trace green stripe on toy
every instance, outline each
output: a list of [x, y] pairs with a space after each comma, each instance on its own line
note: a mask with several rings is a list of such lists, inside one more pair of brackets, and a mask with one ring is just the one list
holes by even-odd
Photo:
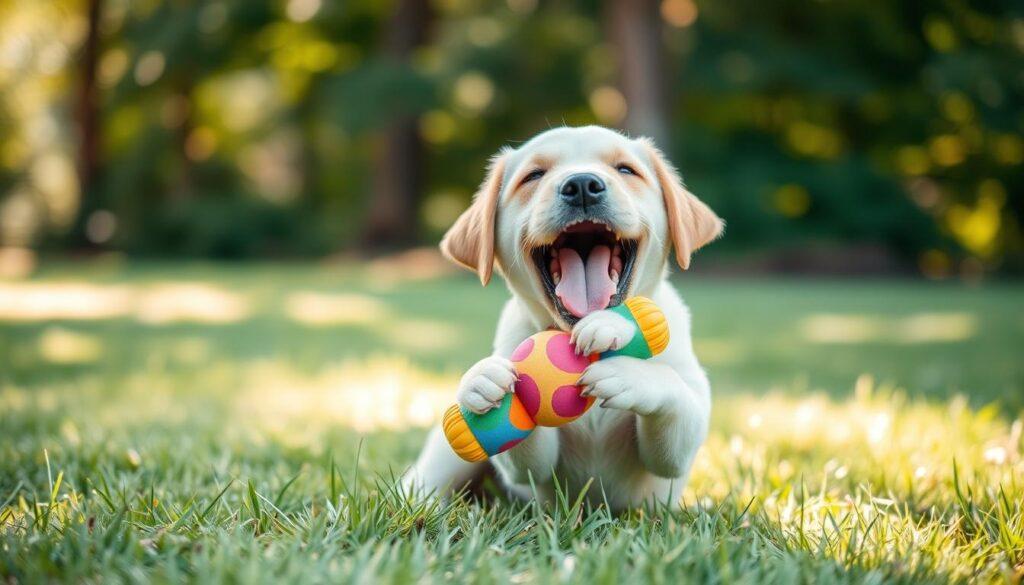
[[445, 412], [442, 428], [454, 451], [466, 461], [479, 461], [512, 448], [527, 437], [536, 426], [558, 427], [576, 420], [592, 406], [594, 398], [581, 396], [576, 381], [590, 363], [599, 359], [621, 355], [645, 359], [658, 355], [666, 348], [669, 340], [668, 326], [663, 313], [651, 300], [644, 297], [633, 297], [611, 309], [636, 325], [636, 332], [631, 340], [622, 348], [588, 356], [578, 356], [571, 344], [569, 333], [553, 330], [543, 331], [524, 340], [515, 350], [510, 358], [518, 375], [514, 393], [506, 395], [498, 407], [480, 416], [454, 405]]

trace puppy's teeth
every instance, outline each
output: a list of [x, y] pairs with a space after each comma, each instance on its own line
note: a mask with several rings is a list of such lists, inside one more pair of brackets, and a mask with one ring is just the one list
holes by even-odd
[[553, 273], [552, 277], [553, 281], [556, 286], [560, 283], [561, 278], [561, 274], [559, 273]]
[[621, 273], [623, 266], [623, 259], [619, 256], [613, 256], [610, 261], [610, 266], [609, 264], [610, 271]]
[[614, 284], [618, 285], [620, 278], [620, 274], [616, 269], [615, 271], [614, 269], [610, 271], [610, 277]]
[[556, 258], [557, 256], [557, 252], [553, 246], [549, 251], [549, 256], [552, 258]]

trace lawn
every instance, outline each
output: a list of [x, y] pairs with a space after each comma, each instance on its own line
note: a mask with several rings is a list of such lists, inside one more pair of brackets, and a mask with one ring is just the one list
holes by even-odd
[[616, 515], [584, 505], [572, 493], [552, 507], [493, 501], [416, 504], [394, 494], [392, 479], [414, 458], [427, 428], [452, 397], [459, 372], [488, 352], [491, 332], [506, 291], [496, 283], [483, 290], [469, 276], [445, 274], [432, 256], [359, 266], [126, 264], [115, 260], [48, 265], [29, 281], [0, 281], [0, 575], [10, 582], [191, 580], [251, 582], [398, 581], [510, 582], [745, 581], [1020, 581], [1024, 575], [1024, 310], [1024, 287], [1008, 285], [974, 287], [917, 282], [706, 279], [688, 275], [677, 282], [693, 311], [695, 343], [715, 389], [712, 434], [699, 457], [682, 504]]

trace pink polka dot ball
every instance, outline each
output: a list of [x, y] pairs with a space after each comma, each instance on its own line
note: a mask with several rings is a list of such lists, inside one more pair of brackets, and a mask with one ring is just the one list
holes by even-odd
[[550, 330], [538, 333], [524, 340], [514, 351], [511, 358], [519, 378], [515, 386], [515, 394], [525, 408], [527, 413], [539, 426], [556, 427], [572, 422], [584, 414], [593, 404], [595, 398], [580, 396], [582, 388], [576, 385], [577, 380], [592, 360], [589, 356], [576, 355], [568, 333]]

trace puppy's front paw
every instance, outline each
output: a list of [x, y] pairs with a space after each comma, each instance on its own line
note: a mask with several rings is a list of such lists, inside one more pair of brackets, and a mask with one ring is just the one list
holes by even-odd
[[498, 406], [506, 394], [513, 391], [517, 376], [513, 365], [510, 360], [497, 356], [492, 356], [481, 360], [471, 367], [463, 376], [457, 392], [457, 402], [463, 407], [477, 414], [483, 414]]
[[591, 313], [580, 320], [574, 327], [571, 334], [571, 340], [578, 353], [585, 355], [620, 349], [628, 344], [636, 333], [636, 326], [620, 315], [610, 310], [599, 310]]
[[650, 372], [644, 372], [645, 363], [630, 357], [620, 356], [606, 359], [596, 362], [587, 367], [578, 382], [583, 388], [582, 394], [592, 396], [598, 400], [601, 407], [614, 409], [631, 411], [641, 415], [648, 415], [658, 410], [660, 402], [659, 390], [650, 384]]

